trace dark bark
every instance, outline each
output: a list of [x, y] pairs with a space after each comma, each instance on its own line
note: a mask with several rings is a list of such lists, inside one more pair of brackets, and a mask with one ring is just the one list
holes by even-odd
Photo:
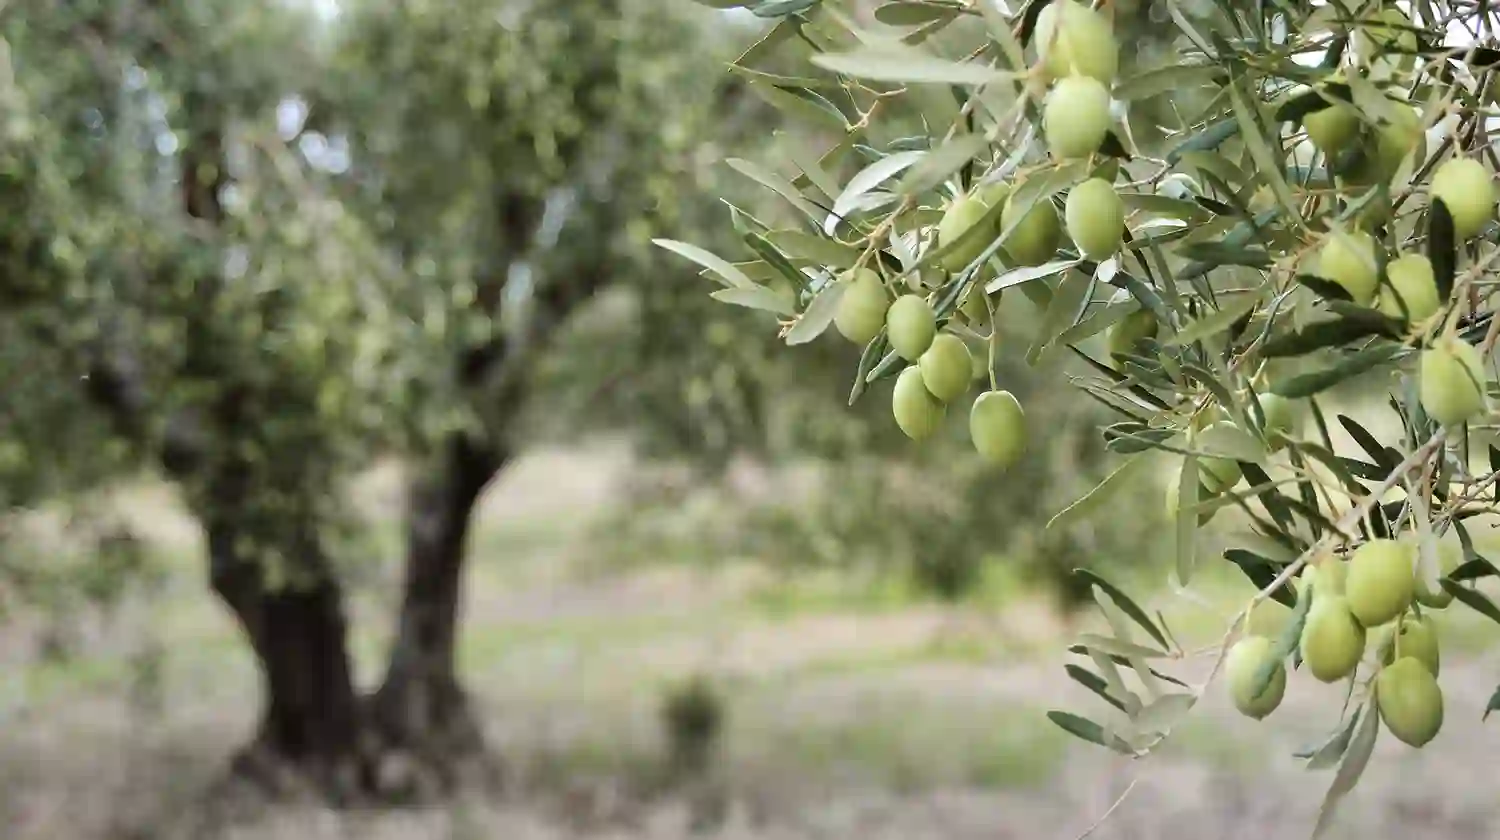
[[456, 672], [456, 640], [462, 601], [462, 576], [472, 513], [481, 493], [506, 460], [507, 452], [462, 434], [454, 434], [447, 441], [432, 472], [414, 481], [409, 499], [407, 556], [403, 602], [385, 681], [370, 701], [373, 724], [384, 744], [411, 759], [406, 767], [384, 768], [376, 786], [389, 795], [416, 795], [433, 786], [445, 789], [456, 785], [470, 758], [482, 757], [483, 738]]
[[363, 782], [360, 757], [361, 709], [354, 687], [346, 646], [347, 629], [339, 585], [330, 579], [272, 590], [266, 586], [262, 566], [235, 556], [233, 546], [238, 536], [231, 528], [216, 528], [209, 532], [213, 588], [237, 618], [259, 660], [266, 703], [259, 731], [251, 746], [242, 753], [234, 769], [274, 788], [285, 787], [278, 781], [287, 769], [296, 769], [322, 791], [343, 799], [355, 794]]

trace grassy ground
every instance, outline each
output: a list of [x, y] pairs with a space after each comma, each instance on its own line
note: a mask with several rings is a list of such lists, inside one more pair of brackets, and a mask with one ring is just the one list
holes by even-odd
[[[756, 567], [725, 562], [704, 573], [682, 563], [640, 566], [614, 576], [588, 563], [595, 548], [576, 525], [610, 506], [628, 464], [615, 450], [539, 453], [520, 465], [485, 500], [469, 588], [461, 664], [513, 780], [506, 791], [423, 811], [335, 814], [313, 807], [281, 806], [209, 835], [195, 818], [202, 793], [230, 751], [250, 733], [257, 712], [255, 669], [226, 616], [203, 592], [194, 531], [160, 492], [141, 490], [125, 499], [171, 571], [164, 593], [149, 602], [130, 602], [67, 662], [40, 666], [29, 657], [19, 621], [0, 640], [0, 794], [0, 835], [9, 840], [112, 837], [361, 838], [579, 837], [668, 838], [699, 832], [721, 837], [1072, 838], [1087, 829], [1134, 780], [1137, 787], [1094, 837], [1306, 837], [1331, 775], [1308, 773], [1289, 755], [1336, 724], [1339, 691], [1294, 677], [1283, 709], [1262, 724], [1245, 722], [1211, 691], [1165, 751], [1140, 763], [1073, 742], [1043, 718], [1050, 707], [1095, 713], [1097, 704], [1062, 674], [1059, 655], [1072, 629], [1037, 595], [1015, 590], [1002, 572], [971, 604], [946, 608], [922, 601], [890, 578], [771, 577]], [[1458, 613], [1447, 618], [1443, 680], [1450, 724], [1429, 749], [1417, 753], [1385, 738], [1333, 837], [1496, 837], [1500, 827], [1493, 768], [1500, 730], [1477, 719], [1500, 674], [1489, 627]], [[665, 765], [658, 705], [666, 687], [701, 670], [729, 698], [727, 728], [709, 778], [665, 794], [647, 789]], [[1213, 642], [1250, 589], [1230, 575], [1210, 572], [1202, 604], [1161, 591], [1153, 601], [1188, 648]], [[356, 647], [363, 678], [373, 680], [385, 644], [392, 587], [376, 585], [355, 603]], [[143, 678], [138, 651], [170, 638], [155, 682]], [[363, 484], [370, 505], [395, 505], [388, 480]], [[1206, 660], [1171, 665], [1188, 682], [1202, 678]], [[393, 569], [372, 567], [373, 579], [390, 581]]]

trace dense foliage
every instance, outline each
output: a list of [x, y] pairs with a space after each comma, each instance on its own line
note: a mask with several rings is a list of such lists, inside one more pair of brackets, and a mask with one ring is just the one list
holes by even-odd
[[[1101, 438], [1119, 460], [1115, 473], [1051, 520], [1050, 529], [1075, 529], [1114, 506], [1132, 476], [1167, 461], [1176, 477], [1164, 503], [1175, 520], [1175, 580], [1191, 585], [1204, 532], [1224, 507], [1243, 514], [1224, 553], [1260, 590], [1209, 655], [1239, 710], [1257, 719], [1273, 714], [1290, 677], [1348, 683], [1348, 697], [1325, 744], [1305, 754], [1312, 768], [1339, 766], [1317, 832], [1361, 774], [1381, 730], [1414, 747], [1428, 744], [1444, 723], [1434, 615], [1456, 601], [1500, 622], [1500, 609], [1480, 585], [1498, 570], [1478, 552], [1465, 523], [1495, 510], [1500, 453], [1486, 445], [1493, 387], [1496, 155], [1491, 139], [1494, 20], [1481, 4], [1439, 0], [1234, 3], [1211, 0], [967, 2], [963, 0], [768, 0], [734, 5], [777, 23], [736, 69], [764, 77], [765, 57], [795, 50], [811, 60], [773, 79], [789, 110], [845, 124], [824, 154], [738, 168], [784, 200], [789, 212], [766, 222], [735, 212], [734, 227], [755, 241], [758, 260], [741, 266], [679, 241], [657, 244], [706, 268], [721, 302], [774, 313], [791, 354], [814, 342], [844, 346], [856, 402], [878, 399], [907, 437], [923, 443], [964, 413], [974, 461], [1001, 473], [1050, 436], [1060, 420], [1017, 393], [996, 358], [1070, 359], [1069, 379], [1113, 415]], [[1085, 572], [1111, 631], [1081, 638], [1068, 672], [1118, 713], [1098, 721], [1060, 710], [1051, 719], [1078, 737], [1138, 758], [1160, 745], [1209, 686], [1188, 685], [1160, 669], [1192, 655], [1121, 590]], [[1376, 432], [1319, 404], [1339, 385], [1389, 389], [1390, 432]], [[1280, 621], [1247, 621], [1270, 599], [1293, 608]], [[1018, 341], [991, 322], [1017, 310], [1027, 321]], [[973, 358], [989, 362], [977, 388], [964, 377]], [[834, 176], [831, 161], [858, 159], [856, 174]], [[1348, 434], [1356, 448], [1336, 446], [1331, 427]], [[920, 131], [899, 116], [920, 113]]]

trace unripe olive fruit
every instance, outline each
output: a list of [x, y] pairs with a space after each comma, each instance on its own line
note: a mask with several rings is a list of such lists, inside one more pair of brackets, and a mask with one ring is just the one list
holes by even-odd
[[1036, 21], [1035, 42], [1047, 73], [1055, 78], [1077, 75], [1089, 76], [1107, 84], [1112, 82], [1118, 70], [1118, 48], [1109, 18], [1073, 0], [1057, 0], [1043, 8]]
[[992, 208], [1002, 203], [1008, 198], [1012, 188], [1008, 182], [996, 180], [980, 185], [975, 193], [981, 202], [988, 208]]
[[1404, 656], [1382, 670], [1376, 680], [1376, 700], [1378, 709], [1387, 728], [1396, 738], [1413, 747], [1422, 747], [1433, 739], [1442, 727], [1444, 712], [1442, 692], [1434, 675], [1419, 661], [1412, 657]]
[[1128, 314], [1109, 329], [1108, 336], [1108, 349], [1111, 356], [1135, 353], [1137, 343], [1148, 338], [1155, 338], [1159, 330], [1159, 324], [1154, 314], [1149, 310], [1143, 308]]
[[967, 389], [972, 378], [973, 364], [969, 349], [959, 337], [950, 333], [942, 333], [935, 337], [928, 349], [921, 356], [918, 363], [924, 385], [930, 393], [944, 403], [950, 402], [963, 394]]
[[[1198, 463], [1204, 486], [1212, 493], [1220, 493], [1232, 487], [1240, 480], [1242, 473], [1239, 463], [1235, 458], [1216, 455], [1199, 455]], [[1245, 439], [1245, 433], [1231, 421], [1220, 421], [1210, 424], [1198, 433], [1197, 442], [1199, 448], [1209, 452], [1226, 451], [1232, 441]]]
[[1478, 234], [1495, 215], [1496, 193], [1490, 173], [1481, 162], [1470, 158], [1455, 158], [1445, 162], [1434, 171], [1430, 184], [1430, 199], [1442, 201], [1452, 217], [1455, 234], [1459, 239], [1466, 239]]
[[1271, 677], [1259, 694], [1254, 694], [1256, 677], [1269, 661], [1275, 660], [1274, 642], [1262, 636], [1250, 636], [1240, 640], [1230, 649], [1225, 661], [1225, 673], [1231, 697], [1235, 706], [1242, 714], [1255, 719], [1262, 719], [1276, 709], [1282, 700], [1286, 686], [1286, 674], [1284, 666], [1278, 662], [1273, 666]]
[[890, 299], [884, 284], [876, 271], [866, 268], [845, 274], [844, 281], [848, 284], [840, 298], [834, 318], [835, 327], [842, 335], [853, 343], [863, 345], [874, 339], [885, 324]]
[[1410, 252], [1388, 263], [1387, 270], [1389, 284], [1380, 288], [1377, 309], [1390, 317], [1414, 321], [1423, 321], [1437, 312], [1441, 306], [1432, 265], [1427, 256]]
[[1211, 403], [1193, 415], [1191, 423], [1193, 429], [1199, 432], [1217, 423], [1230, 421], [1230, 415], [1224, 408], [1216, 403]]
[[1345, 589], [1349, 609], [1364, 627], [1374, 627], [1394, 619], [1409, 607], [1414, 597], [1413, 548], [1409, 544], [1389, 539], [1376, 539], [1368, 542], [1355, 551], [1350, 559]]
[[1345, 678], [1355, 670], [1363, 654], [1366, 641], [1366, 632], [1350, 612], [1344, 596], [1316, 593], [1299, 639], [1304, 665], [1320, 681], [1330, 683]]
[[986, 461], [1002, 468], [1012, 466], [1024, 453], [1027, 439], [1024, 411], [1014, 395], [1007, 391], [989, 391], [979, 396], [973, 403], [970, 415], [970, 431], [972, 440], [981, 457]]
[[1347, 232], [1347, 238], [1331, 235], [1325, 240], [1319, 255], [1318, 274], [1322, 277], [1336, 283], [1345, 289], [1355, 303], [1366, 307], [1374, 301], [1379, 282], [1379, 275], [1376, 260], [1376, 242], [1369, 233], [1361, 231]]
[[1004, 247], [1014, 263], [1019, 266], [1040, 265], [1053, 258], [1057, 253], [1061, 232], [1061, 227], [1056, 209], [1050, 200], [1037, 200], [1022, 217], [1019, 206], [1013, 199], [1008, 201], [1002, 212], [1002, 228], [1008, 229], [1015, 225]]
[[1287, 439], [1295, 435], [1300, 425], [1299, 404], [1294, 400], [1272, 393], [1265, 393], [1257, 395], [1264, 417], [1264, 431], [1273, 449], [1279, 449]]
[[[957, 241], [983, 220], [990, 208], [976, 195], [958, 197], [949, 206], [940, 219], [937, 230], [937, 244], [939, 248], [944, 248]], [[940, 266], [951, 273], [961, 271], [984, 253], [994, 239], [976, 235], [969, 238], [963, 246], [942, 256]]]
[[932, 308], [922, 296], [914, 294], [900, 296], [890, 307], [886, 317], [888, 338], [894, 351], [902, 358], [908, 361], [916, 361], [930, 346], [936, 334], [936, 319]]
[[1394, 117], [1389, 124], [1383, 124], [1377, 129], [1374, 159], [1381, 181], [1394, 176], [1407, 156], [1417, 148], [1424, 138], [1420, 114], [1412, 107], [1398, 104], [1392, 110]]
[[1483, 361], [1476, 347], [1459, 338], [1450, 337], [1437, 340], [1433, 346], [1422, 353], [1419, 364], [1419, 398], [1424, 411], [1438, 424], [1445, 427], [1456, 426], [1487, 412], [1486, 379]]
[[1416, 577], [1414, 599], [1425, 608], [1440, 609], [1447, 607], [1453, 601], [1453, 595], [1441, 586], [1441, 579], [1449, 576], [1463, 561], [1463, 548], [1456, 538], [1451, 538], [1451, 532], [1449, 537], [1438, 542], [1437, 552], [1439, 581], [1434, 584], [1434, 588], [1429, 588], [1419, 573]]
[[1119, 249], [1123, 235], [1125, 215], [1125, 205], [1111, 183], [1099, 178], [1091, 178], [1077, 185], [1070, 191], [1065, 206], [1066, 231], [1084, 256], [1092, 260], [1101, 261], [1115, 254]]
[[1320, 595], [1337, 596], [1345, 596], [1348, 565], [1335, 557], [1328, 557], [1317, 564], [1308, 566], [1303, 575], [1304, 581]]
[[1099, 150], [1111, 125], [1110, 96], [1108, 89], [1096, 79], [1086, 76], [1069, 76], [1056, 82], [1046, 98], [1043, 111], [1043, 126], [1049, 148], [1054, 156], [1062, 159], [1085, 158]]
[[898, 426], [909, 438], [919, 441], [929, 437], [938, 427], [945, 415], [945, 406], [926, 389], [920, 370], [915, 366], [909, 366], [899, 374], [893, 390], [892, 411]]
[[1326, 155], [1333, 156], [1348, 146], [1357, 137], [1359, 128], [1359, 115], [1351, 104], [1340, 100], [1325, 108], [1306, 114], [1303, 118], [1303, 125], [1311, 142]]
[[1435, 678], [1440, 672], [1440, 649], [1437, 631], [1430, 621], [1407, 615], [1393, 625], [1384, 633], [1382, 643], [1382, 663], [1389, 665], [1398, 657], [1404, 658], [1409, 657], [1421, 662]]

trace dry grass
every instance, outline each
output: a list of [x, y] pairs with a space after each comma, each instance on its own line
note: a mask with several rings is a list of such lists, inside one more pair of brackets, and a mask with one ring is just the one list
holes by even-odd
[[[1285, 707], [1261, 725], [1240, 720], [1215, 693], [1203, 701], [1170, 750], [1138, 764], [1069, 741], [1041, 717], [1048, 707], [1095, 708], [1056, 664], [1065, 629], [1044, 606], [1020, 601], [998, 613], [920, 605], [860, 609], [858, 604], [783, 597], [768, 611], [763, 575], [734, 566], [700, 574], [680, 565], [581, 578], [568, 572], [589, 558], [574, 525], [615, 498], [630, 462], [614, 450], [541, 454], [520, 465], [487, 497], [470, 590], [463, 654], [464, 670], [484, 710], [490, 740], [510, 766], [510, 785], [425, 811], [336, 813], [311, 805], [282, 805], [218, 819], [203, 804], [226, 755], [248, 735], [257, 712], [254, 667], [191, 564], [198, 536], [159, 490], [141, 490], [122, 500], [174, 566], [174, 578], [158, 602], [129, 605], [76, 660], [40, 668], [23, 655], [22, 627], [0, 630], [0, 835], [7, 840], [153, 838], [539, 838], [873, 838], [991, 840], [1076, 837], [1139, 775], [1137, 789], [1096, 838], [1278, 838], [1307, 836], [1329, 774], [1308, 774], [1289, 755], [1333, 726], [1339, 697], [1329, 688], [1294, 678]], [[1500, 670], [1487, 644], [1460, 646], [1443, 666], [1450, 725], [1432, 746], [1418, 753], [1386, 739], [1334, 837], [1491, 838], [1500, 828], [1493, 777], [1500, 730], [1477, 721]], [[657, 712], [663, 686], [700, 669], [710, 670], [730, 697], [728, 727], [713, 773], [693, 787], [658, 790], [664, 759]], [[376, 590], [357, 604], [362, 672], [373, 677], [386, 630], [380, 612], [390, 593]], [[170, 640], [155, 693], [129, 657], [151, 640]], [[1219, 625], [1178, 604], [1170, 614], [1180, 635], [1209, 636]], [[360, 485], [372, 508], [399, 504], [388, 477]], [[1454, 632], [1475, 639], [1467, 621]]]

